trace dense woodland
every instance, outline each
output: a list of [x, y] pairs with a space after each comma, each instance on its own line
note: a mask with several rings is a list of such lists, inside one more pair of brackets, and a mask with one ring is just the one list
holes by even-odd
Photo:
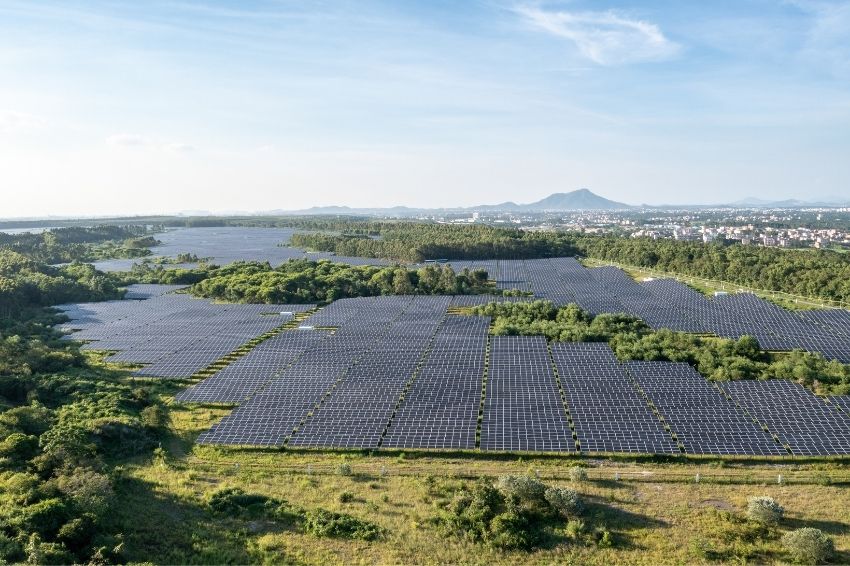
[[745, 379], [790, 379], [816, 390], [836, 394], [850, 394], [850, 366], [824, 359], [821, 354], [799, 351], [777, 354], [763, 352], [755, 338], [748, 336], [735, 340], [701, 337], [665, 329], [653, 330], [636, 318], [623, 314], [600, 314], [594, 317], [573, 304], [558, 308], [547, 300], [521, 303], [492, 303], [473, 308], [473, 314], [493, 316], [493, 332], [498, 335], [541, 335], [552, 341], [591, 342], [608, 342], [620, 360], [635, 360], [687, 362], [708, 379], [721, 381]]
[[680, 274], [726, 281], [757, 288], [846, 302], [850, 302], [850, 255], [824, 250], [787, 250], [735, 244], [725, 241], [709, 243], [588, 235], [569, 232], [534, 232], [484, 226], [450, 226], [424, 223], [315, 221], [305, 222], [303, 227], [341, 232], [296, 234], [292, 238], [292, 244], [319, 251], [329, 251], [344, 255], [386, 258], [401, 261], [417, 262], [426, 259], [489, 259], [496, 258], [523, 259], [575, 255]]
[[102, 259], [143, 257], [150, 254], [149, 248], [158, 244], [157, 240], [150, 235], [147, 227], [138, 225], [116, 226], [103, 225], [91, 227], [74, 227], [58, 228], [37, 233], [8, 234], [0, 232], [0, 250], [7, 250], [21, 253], [33, 260], [49, 264], [69, 263], [76, 261], [94, 261]]
[[415, 270], [398, 267], [353, 266], [325, 261], [294, 260], [273, 269], [268, 263], [238, 263], [211, 270], [208, 277], [197, 283], [190, 290], [198, 296], [234, 302], [263, 303], [281, 303], [316, 302], [324, 304], [343, 298], [385, 295], [436, 294], [473, 294], [497, 291], [488, 284], [488, 272], [479, 270], [457, 274], [449, 267], [428, 266]]

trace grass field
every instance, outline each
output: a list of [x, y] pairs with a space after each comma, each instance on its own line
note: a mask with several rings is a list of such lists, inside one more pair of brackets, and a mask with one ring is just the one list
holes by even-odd
[[[722, 461], [714, 459], [588, 458], [554, 456], [314, 451], [214, 448], [194, 445], [195, 436], [229, 412], [229, 407], [171, 405], [172, 435], [152, 459], [124, 464], [117, 485], [123, 504], [114, 519], [125, 533], [125, 554], [129, 560], [162, 563], [291, 563], [295, 564], [414, 563], [491, 564], [495, 563], [654, 564], [733, 562], [779, 563], [787, 560], [779, 539], [782, 531], [803, 526], [818, 527], [833, 536], [837, 552], [832, 562], [850, 563], [850, 466], [840, 461]], [[457, 490], [480, 477], [495, 479], [502, 474], [532, 474], [553, 485], [569, 485], [579, 491], [587, 503], [581, 519], [611, 532], [611, 546], [572, 541], [561, 526], [553, 528], [535, 551], [503, 551], [443, 533], [433, 521]], [[314, 536], [295, 523], [256, 516], [213, 514], [207, 503], [211, 494], [225, 487], [238, 487], [248, 493], [275, 497], [308, 510], [321, 508], [346, 513], [382, 526], [384, 535], [373, 541]], [[785, 507], [787, 514], [778, 528], [757, 533], [742, 519], [748, 496], [771, 495]], [[570, 482], [568, 469], [578, 463], [588, 467], [588, 481]], [[163, 384], [162, 395], [172, 396], [177, 386]], [[341, 463], [350, 465], [350, 476], [339, 472]]]

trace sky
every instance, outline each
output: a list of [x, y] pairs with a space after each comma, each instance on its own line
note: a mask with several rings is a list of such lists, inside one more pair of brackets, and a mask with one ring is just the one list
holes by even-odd
[[730, 202], [747, 197], [817, 199], [850, 197], [850, 0], [582, 1], [467, 0], [163, 1], [0, 0], [0, 217], [252, 211], [305, 208], [316, 205], [449, 207], [512, 201], [529, 203], [552, 193], [588, 188], [603, 196], [631, 204], [687, 204]]

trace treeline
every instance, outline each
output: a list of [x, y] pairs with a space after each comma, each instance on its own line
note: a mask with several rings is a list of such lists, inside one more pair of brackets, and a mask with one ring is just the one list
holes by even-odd
[[367, 223], [329, 223], [328, 228], [345, 228], [345, 233], [339, 234], [319, 233], [296, 233], [291, 238], [291, 245], [318, 251], [334, 252], [339, 255], [383, 258], [397, 261], [417, 263], [427, 259], [517, 259], [575, 255], [578, 251], [571, 238], [565, 233], [549, 233], [533, 232], [480, 225], [462, 226], [428, 223], [371, 222]]
[[624, 314], [601, 314], [593, 316], [574, 304], [558, 308], [547, 300], [521, 303], [491, 303], [473, 308], [473, 313], [493, 317], [493, 333], [500, 335], [541, 335], [552, 341], [587, 342], [608, 342], [620, 360], [635, 360], [687, 362], [708, 379], [721, 381], [747, 379], [787, 379], [796, 381], [815, 390], [837, 394], [850, 394], [850, 366], [827, 360], [820, 354], [801, 351], [779, 354], [770, 354], [763, 351], [755, 338], [748, 336], [735, 340], [716, 338], [707, 338], [665, 329], [654, 331], [637, 318]]
[[54, 228], [40, 233], [0, 234], [0, 250], [7, 250], [19, 253], [35, 261], [51, 264], [68, 263], [76, 261], [91, 261], [119, 257], [141, 257], [150, 253], [148, 248], [158, 243], [153, 237], [149, 236], [147, 227], [142, 225], [112, 226]]
[[408, 222], [377, 222], [313, 221], [304, 223], [305, 228], [336, 231], [341, 233], [315, 233], [295, 234], [291, 239], [292, 245], [320, 251], [334, 252], [340, 255], [383, 258], [407, 262], [419, 262], [425, 259], [524, 259], [575, 255], [698, 277], [719, 280], [757, 288], [831, 300], [850, 302], [850, 255], [824, 250], [794, 251], [736, 244], [726, 241], [711, 243], [591, 235], [568, 232], [533, 232], [479, 225], [461, 226]]
[[28, 258], [20, 253], [0, 249], [0, 318], [9, 318], [14, 317], [31, 308], [71, 302], [107, 300], [120, 297], [117, 280], [112, 276], [99, 272], [92, 265], [76, 263], [59, 268], [51, 267]]
[[[274, 269], [268, 263], [240, 262], [208, 271], [205, 277], [192, 286], [191, 292], [198, 296], [233, 302], [258, 303], [327, 303], [343, 298], [386, 295], [435, 294], [463, 294], [497, 292], [488, 284], [486, 271], [479, 270], [456, 273], [449, 267], [428, 266], [415, 270], [398, 267], [355, 266], [327, 261], [291, 260]], [[196, 272], [185, 270], [180, 274], [188, 279]]]

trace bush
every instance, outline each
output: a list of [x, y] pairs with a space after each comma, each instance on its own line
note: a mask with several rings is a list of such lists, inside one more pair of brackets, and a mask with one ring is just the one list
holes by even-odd
[[551, 487], [545, 490], [544, 497], [549, 504], [556, 512], [565, 517], [578, 513], [581, 509], [581, 500], [579, 494], [573, 489], [557, 487]]
[[77, 468], [69, 475], [60, 476], [56, 481], [61, 492], [70, 498], [76, 508], [83, 513], [90, 513], [96, 516], [102, 515], [108, 508], [114, 498], [114, 493], [109, 477], [89, 469]]
[[352, 476], [353, 472], [350, 464], [343, 462], [338, 465], [336, 469], [338, 475], [347, 476]]
[[36, 533], [46, 536], [51, 536], [56, 533], [68, 518], [68, 511], [66, 506], [59, 498], [52, 498], [21, 508], [15, 517], [15, 521], [20, 530], [24, 532]]
[[759, 496], [748, 498], [747, 517], [756, 522], [767, 525], [775, 525], [781, 520], [784, 513], [784, 508], [776, 502], [773, 498], [765, 496]]
[[354, 500], [354, 495], [352, 492], [348, 491], [343, 491], [339, 493], [338, 499], [340, 503], [348, 503]]
[[584, 521], [577, 519], [573, 520], [569, 520], [565, 528], [565, 533], [566, 537], [574, 541], [578, 541], [584, 536], [586, 528]]
[[322, 509], [317, 509], [307, 513], [304, 525], [305, 531], [319, 537], [336, 537], [366, 540], [374, 540], [383, 534], [383, 530], [378, 526], [371, 523], [346, 514], [332, 512]]
[[224, 488], [214, 492], [209, 496], [208, 503], [210, 507], [214, 512], [222, 514], [229, 514], [238, 513], [253, 507], [257, 507], [265, 505], [268, 500], [266, 496], [255, 494], [248, 494], [239, 488]]
[[493, 547], [504, 549], [528, 549], [532, 547], [535, 539], [532, 534], [528, 520], [523, 514], [513, 511], [508, 511], [494, 517], [491, 523], [488, 541]]
[[585, 468], [581, 466], [572, 466], [569, 470], [569, 476], [571, 481], [575, 482], [579, 482], [586, 481], [588, 476]]
[[818, 529], [807, 527], [788, 532], [782, 537], [782, 543], [783, 545], [794, 561], [807, 564], [816, 564], [824, 562], [832, 553], [834, 549], [834, 545], [832, 540], [828, 536]]
[[538, 502], [543, 500], [546, 489], [546, 485], [538, 479], [528, 476], [518, 476], [508, 475], [499, 477], [497, 486], [500, 492], [507, 497], [512, 497], [523, 502]]

